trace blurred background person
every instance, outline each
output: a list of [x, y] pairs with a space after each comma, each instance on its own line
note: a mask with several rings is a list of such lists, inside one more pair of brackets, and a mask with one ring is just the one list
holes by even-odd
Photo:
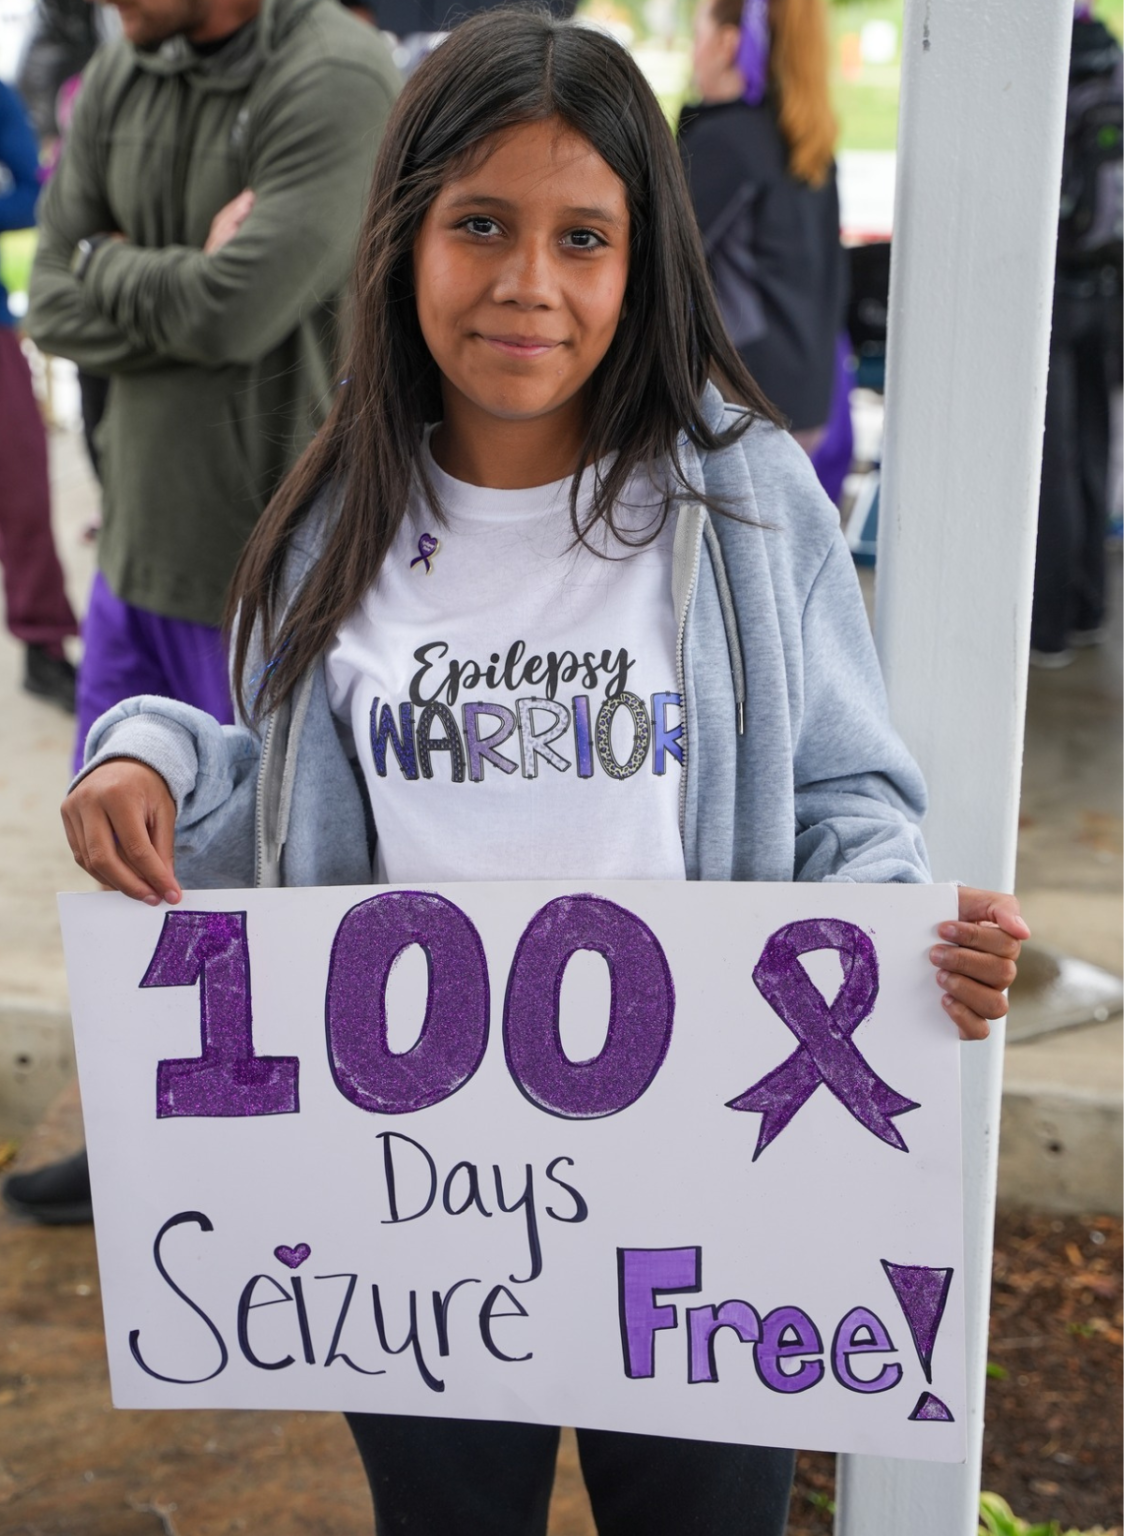
[[[221, 618], [227, 587], [246, 538], [279, 482], [322, 425], [336, 389], [346, 291], [378, 144], [400, 81], [383, 36], [332, 0], [118, 0], [124, 36], [98, 50], [83, 78], [62, 156], [43, 199], [40, 240], [31, 275], [27, 329], [40, 348], [111, 380], [97, 442], [104, 495], [98, 565], [83, 626], [84, 651], [78, 680], [76, 760], [94, 719], [127, 696], [157, 694], [200, 707], [225, 724], [233, 719]], [[89, 1171], [84, 1154], [6, 1182], [3, 1196], [11, 1208], [50, 1223], [90, 1220]]]
[[[442, 42], [453, 27], [479, 11], [493, 9], [512, 0], [341, 0], [347, 9], [357, 18], [377, 26], [392, 37], [394, 59], [404, 78], [408, 78], [428, 53]], [[576, 10], [577, 0], [534, 0], [558, 19], [569, 19]]]
[[[68, 597], [51, 527], [47, 437], [4, 287], [0, 282], [0, 550], [8, 629], [24, 646], [23, 688], [72, 712], [75, 706], [75, 673], [62, 642], [79, 631]], [[32, 227], [40, 188], [38, 146], [27, 112], [15, 90], [0, 81], [0, 231]]]
[[16, 75], [16, 87], [25, 104], [44, 152], [49, 156], [54, 142], [60, 136], [59, 96], [65, 84], [82, 72], [101, 43], [117, 30], [102, 7], [85, 0], [36, 0], [30, 27], [23, 43]]
[[678, 130], [680, 148], [719, 301], [730, 336], [752, 376], [787, 419], [795, 436], [811, 455], [822, 451], [835, 400], [835, 433], [846, 438], [838, 481], [849, 466], [850, 440], [846, 379], [839, 347], [846, 295], [846, 266], [839, 238], [839, 204], [833, 155], [837, 128], [829, 93], [829, 35], [822, 0], [699, 0], [694, 19], [693, 77], [701, 102], [684, 108]]
[[[73, 112], [84, 69], [99, 46], [121, 32], [114, 10], [87, 0], [36, 0], [30, 27], [21, 51], [15, 83], [38, 135], [44, 180], [48, 180], [57, 164]], [[85, 442], [96, 474], [100, 473], [94, 436], [107, 402], [109, 379], [80, 368], [77, 374]], [[87, 538], [96, 533], [97, 523], [87, 531]]]
[[78, 753], [93, 718], [137, 692], [168, 695], [231, 719], [220, 619], [225, 590], [244, 541], [274, 488], [324, 419], [333, 391], [342, 302], [375, 150], [399, 81], [383, 39], [328, 0], [121, 0], [122, 38], [99, 51], [86, 73], [61, 160], [44, 198], [40, 242], [31, 276], [28, 330], [40, 347], [112, 379], [98, 439], [105, 510], [78, 689]]
[[1074, 659], [1075, 649], [1105, 640], [1106, 548], [1110, 503], [1109, 475], [1111, 394], [1121, 383], [1122, 271], [1124, 264], [1124, 213], [1122, 144], [1124, 117], [1124, 77], [1121, 48], [1112, 33], [1081, 4], [1074, 21], [1063, 167], [1031, 628], [1031, 664], [1045, 668], [1065, 667]]

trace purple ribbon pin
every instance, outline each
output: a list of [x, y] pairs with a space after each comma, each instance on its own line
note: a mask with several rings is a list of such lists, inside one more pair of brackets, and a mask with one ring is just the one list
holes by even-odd
[[[882, 1140], [904, 1152], [909, 1148], [889, 1118], [920, 1106], [892, 1089], [875, 1073], [850, 1038], [873, 1007], [878, 991], [878, 967], [875, 949], [868, 936], [857, 926], [840, 920], [823, 919], [791, 922], [771, 936], [752, 975], [759, 992], [800, 1042], [799, 1049], [727, 1107], [763, 1114], [753, 1161], [785, 1127], [822, 1082], [861, 1124]], [[833, 1002], [829, 1006], [801, 963], [800, 956], [824, 948], [839, 952], [844, 980]]]
[[418, 547], [419, 553], [410, 563], [411, 569], [419, 563], [424, 563], [426, 576], [432, 571], [431, 558], [439, 551], [440, 541], [430, 533], [423, 533], [418, 540]]

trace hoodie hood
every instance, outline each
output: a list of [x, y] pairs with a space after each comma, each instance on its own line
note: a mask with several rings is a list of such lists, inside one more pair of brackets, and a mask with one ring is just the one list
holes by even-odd
[[225, 46], [212, 53], [202, 54], [196, 51], [182, 34], [167, 39], [153, 50], [132, 49], [137, 66], [151, 73], [167, 77], [181, 74], [197, 89], [209, 92], [230, 92], [243, 90], [309, 12], [324, 0], [264, 0], [259, 14], [240, 29]]

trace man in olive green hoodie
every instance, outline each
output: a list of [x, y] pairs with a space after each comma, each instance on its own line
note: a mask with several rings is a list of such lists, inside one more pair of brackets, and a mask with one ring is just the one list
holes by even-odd
[[64, 155], [40, 208], [41, 236], [31, 282], [27, 328], [40, 347], [112, 379], [107, 410], [98, 433], [105, 496], [98, 569], [84, 630], [85, 652], [78, 688], [79, 760], [85, 733], [98, 715], [128, 695], [157, 692], [231, 718], [219, 627], [226, 588], [244, 542], [275, 487], [325, 417], [338, 379], [341, 313], [375, 153], [399, 80], [383, 37], [354, 20], [335, 0], [115, 0], [125, 36], [98, 53], [85, 73]]

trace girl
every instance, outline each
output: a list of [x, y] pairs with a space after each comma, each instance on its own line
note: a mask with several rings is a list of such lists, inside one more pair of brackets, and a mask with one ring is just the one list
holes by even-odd
[[834, 382], [837, 336], [843, 324], [846, 283], [833, 152], [837, 129], [829, 97], [829, 36], [823, 0], [698, 0], [694, 29], [694, 73], [701, 104], [684, 109], [677, 133], [695, 209], [726, 326], [748, 370], [783, 414], [806, 450], [813, 453], [828, 420]]
[[[331, 419], [262, 519], [236, 575], [234, 659], [245, 723], [230, 729], [168, 699], [134, 699], [105, 715], [90, 735], [86, 770], [63, 807], [75, 858], [105, 884], [153, 904], [194, 887], [552, 877], [919, 881], [929, 878], [917, 826], [924, 799], [919, 772], [890, 728], [865, 616], [834, 513], [722, 330], [673, 142], [650, 90], [624, 50], [601, 34], [512, 10], [465, 22], [415, 73], [393, 114], [379, 160], [358, 263], [356, 334]], [[381, 1530], [423, 1536], [525, 1536], [544, 1532], [558, 1432], [539, 1426], [351, 1415]], [[602, 1536], [783, 1531], [792, 1467], [791, 1452], [581, 1430], [582, 1465]], [[934, 955], [949, 1017], [965, 1037], [985, 1034], [1025, 932], [1013, 899], [968, 891]]]

